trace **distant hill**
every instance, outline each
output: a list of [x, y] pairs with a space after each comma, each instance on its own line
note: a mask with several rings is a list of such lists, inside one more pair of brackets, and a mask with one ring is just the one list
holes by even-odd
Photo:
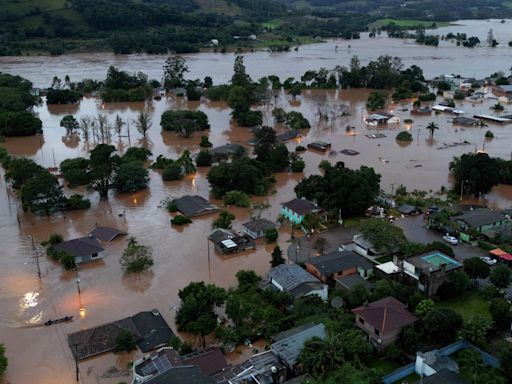
[[359, 32], [365, 30], [370, 23], [385, 17], [431, 21], [512, 16], [512, 10], [507, 3], [500, 0], [335, 0], [93, 0], [0, 0], [0, 55], [15, 55], [41, 53], [59, 54], [70, 51], [112, 50], [117, 53], [143, 52], [162, 53], [173, 51], [178, 53], [195, 52], [210, 45], [212, 38], [219, 41], [218, 49], [229, 47], [251, 48], [261, 46], [271, 46], [277, 50], [287, 50], [290, 46], [319, 37], [329, 37], [358, 38]]

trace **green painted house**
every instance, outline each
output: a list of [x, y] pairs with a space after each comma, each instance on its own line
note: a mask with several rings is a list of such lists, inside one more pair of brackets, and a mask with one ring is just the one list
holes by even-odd
[[282, 204], [282, 207], [280, 213], [285, 219], [293, 223], [298, 225], [302, 223], [306, 214], [311, 213], [320, 213], [324, 210], [314, 203], [308, 200], [296, 198], [292, 200]]
[[502, 226], [508, 221], [507, 217], [500, 212], [486, 208], [476, 208], [454, 217], [452, 218], [460, 225], [460, 236], [462, 240], [470, 241], [469, 240], [471, 236], [467, 232], [476, 231], [485, 235], [490, 234]]

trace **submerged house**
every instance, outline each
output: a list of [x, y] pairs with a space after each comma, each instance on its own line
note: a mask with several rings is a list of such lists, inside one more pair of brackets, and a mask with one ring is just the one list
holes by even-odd
[[252, 238], [256, 239], [264, 237], [267, 230], [276, 229], [277, 225], [267, 219], [263, 218], [257, 218], [259, 219], [254, 219], [249, 222], [242, 224], [243, 228], [243, 232]]
[[212, 231], [208, 237], [208, 239], [214, 243], [215, 249], [219, 252], [223, 254], [229, 254], [236, 253], [244, 251], [248, 249], [255, 249], [256, 245], [254, 240], [250, 237], [248, 235], [236, 233], [230, 230], [218, 228]]
[[104, 249], [96, 238], [91, 236], [86, 237], [78, 238], [72, 240], [64, 241], [53, 246], [53, 249], [56, 251], [64, 252], [72, 255], [76, 264], [84, 263], [100, 259], [104, 257]]
[[245, 149], [242, 145], [234, 143], [229, 143], [224, 145], [215, 147], [209, 150], [210, 154], [211, 154], [214, 161], [228, 160], [235, 155], [241, 153], [245, 153]]
[[187, 195], [173, 200], [173, 202], [176, 206], [177, 210], [182, 214], [187, 217], [193, 217], [207, 214], [217, 212], [220, 210], [218, 206], [210, 203], [202, 197], [197, 195]]
[[296, 198], [292, 200], [282, 204], [282, 207], [280, 213], [284, 218], [291, 222], [295, 224], [301, 224], [307, 214], [314, 214], [323, 212], [323, 209], [313, 202], [305, 199]]
[[365, 118], [365, 123], [368, 125], [373, 126], [391, 124], [396, 124], [400, 123], [400, 118], [397, 116], [387, 113], [382, 112], [384, 113], [380, 113], [372, 114]]

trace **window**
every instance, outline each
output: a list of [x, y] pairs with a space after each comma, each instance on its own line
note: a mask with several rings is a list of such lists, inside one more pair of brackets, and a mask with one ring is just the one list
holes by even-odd
[[92, 256], [92, 258], [98, 257], [98, 253], [93, 253]]
[[380, 333], [378, 329], [375, 329], [375, 333], [378, 337], [380, 334]]
[[364, 324], [365, 323], [363, 318], [359, 317], [359, 319], [358, 319], [361, 324]]

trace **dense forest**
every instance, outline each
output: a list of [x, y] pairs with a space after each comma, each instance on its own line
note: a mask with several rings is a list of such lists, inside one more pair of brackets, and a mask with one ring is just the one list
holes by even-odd
[[[58, 55], [68, 51], [110, 50], [119, 53], [145, 52], [152, 53], [181, 53], [196, 52], [201, 48], [212, 47], [221, 51], [228, 49], [269, 47], [279, 50], [287, 50], [293, 45], [318, 37], [329, 37], [358, 38], [361, 31], [367, 30], [369, 25], [379, 19], [390, 17], [394, 18], [423, 20], [428, 22], [445, 21], [468, 18], [512, 17], [512, 9], [507, 2], [500, 0], [456, 0], [448, 2], [439, 0], [413, 1], [388, 0], [382, 1], [310, 0], [298, 3], [288, 0], [52, 0], [42, 2], [35, 0], [0, 0], [0, 55], [13, 55], [47, 53]], [[219, 43], [212, 44], [212, 39]]]

